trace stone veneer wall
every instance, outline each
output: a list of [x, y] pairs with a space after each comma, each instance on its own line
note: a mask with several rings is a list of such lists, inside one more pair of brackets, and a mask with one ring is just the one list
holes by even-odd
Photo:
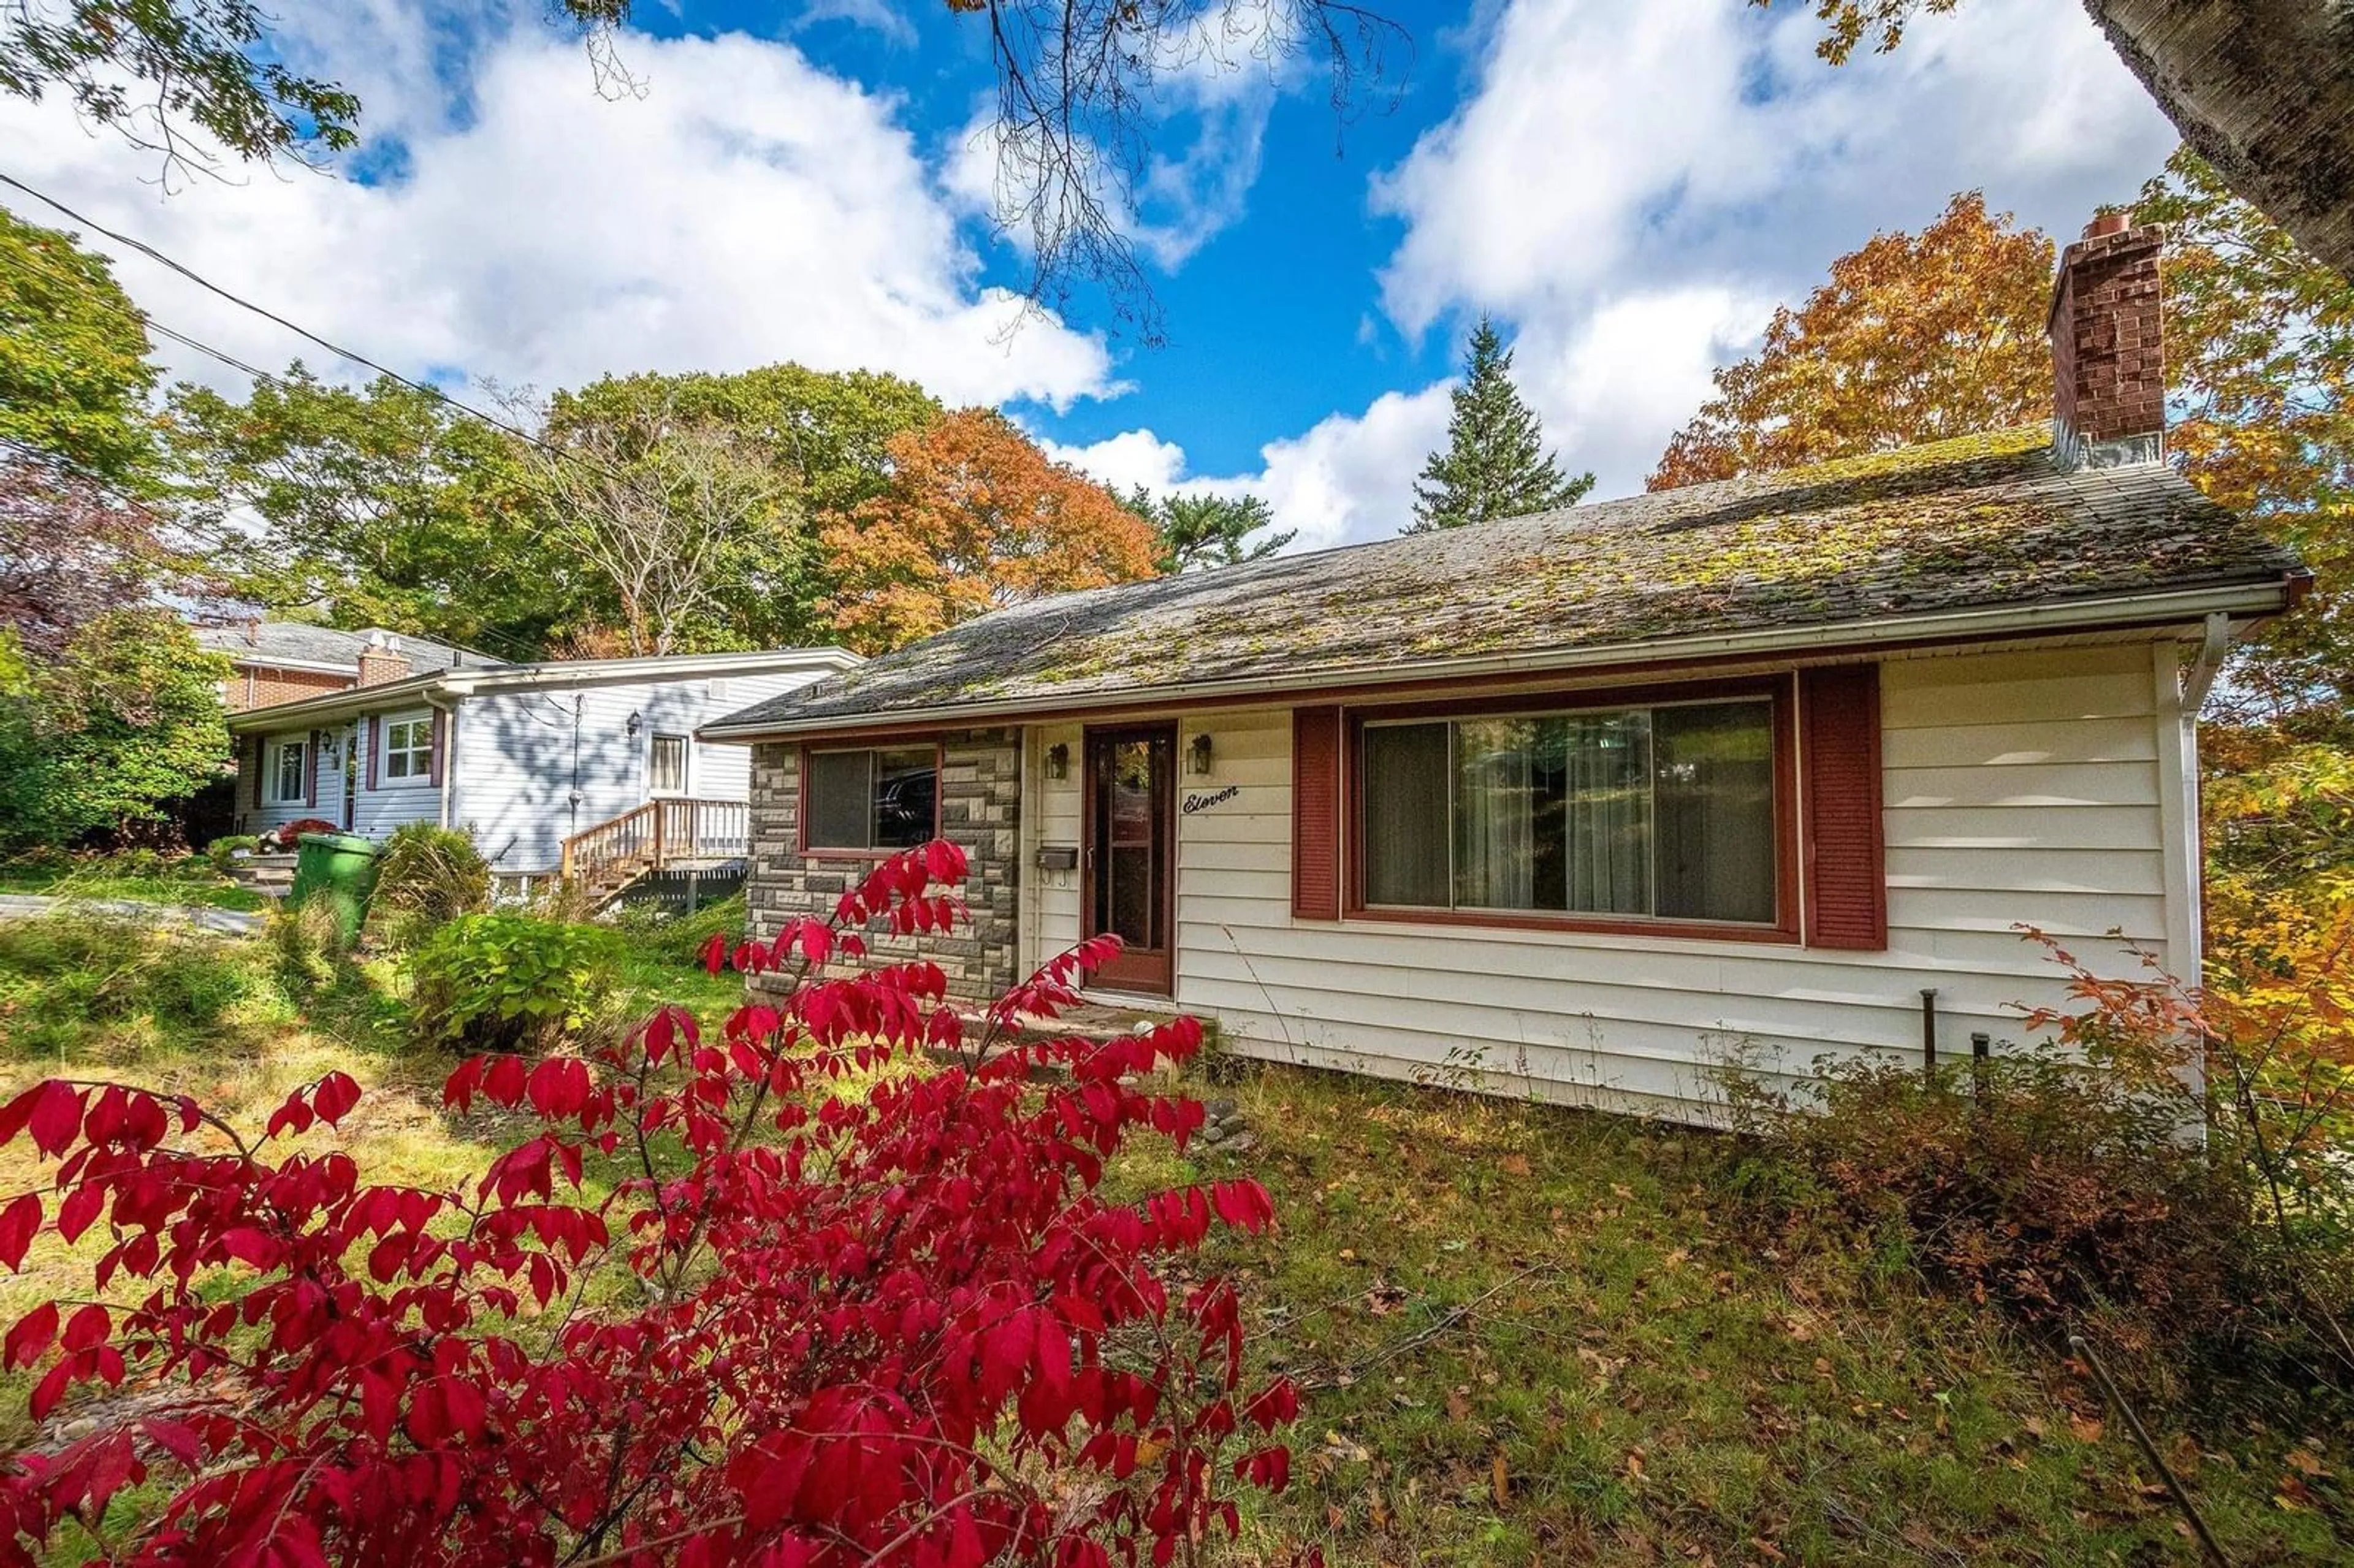
[[[970, 925], [948, 937], [870, 940], [873, 959], [888, 963], [920, 955], [943, 966], [952, 996], [968, 1001], [991, 1001], [1014, 982], [1016, 977], [1022, 746], [1017, 727], [950, 732], [941, 736], [941, 835], [965, 849], [971, 863], [963, 894], [970, 911]], [[753, 748], [749, 800], [752, 856], [747, 892], [751, 930], [760, 939], [771, 938], [789, 916], [829, 916], [837, 899], [864, 874], [864, 863], [854, 859], [808, 858], [800, 852], [801, 751], [797, 743], [760, 743]]]

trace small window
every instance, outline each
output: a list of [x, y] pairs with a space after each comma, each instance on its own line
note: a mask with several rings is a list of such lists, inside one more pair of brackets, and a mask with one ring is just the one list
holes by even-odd
[[274, 771], [271, 776], [273, 802], [286, 803], [304, 800], [308, 796], [306, 766], [307, 742], [301, 739], [288, 739], [276, 743]]
[[1363, 901], [1371, 907], [1769, 925], [1777, 916], [1772, 706], [1762, 700], [1366, 726], [1361, 746]]
[[687, 788], [687, 737], [678, 735], [657, 734], [652, 736], [650, 763], [650, 790], [654, 793], [684, 794]]
[[417, 715], [390, 720], [386, 726], [385, 778], [391, 780], [411, 780], [429, 778], [432, 767], [433, 726], [429, 715]]
[[929, 747], [822, 752], [808, 753], [805, 829], [807, 844], [813, 849], [893, 850], [922, 845], [937, 834], [938, 787], [937, 753]]

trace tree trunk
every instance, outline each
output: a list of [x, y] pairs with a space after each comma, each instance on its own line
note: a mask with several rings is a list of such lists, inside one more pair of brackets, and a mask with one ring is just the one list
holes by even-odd
[[2228, 185], [2289, 232], [2313, 255], [2348, 278], [2354, 278], [2354, 0], [2084, 0], [2086, 8], [2193, 149], [2215, 166]]

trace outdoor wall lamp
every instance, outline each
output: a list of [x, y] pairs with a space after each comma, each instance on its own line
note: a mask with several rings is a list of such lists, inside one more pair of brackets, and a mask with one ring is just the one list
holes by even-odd
[[1207, 776], [1212, 772], [1213, 754], [1213, 742], [1210, 734], [1204, 732], [1194, 736], [1188, 749], [1188, 772], [1194, 776]]
[[1044, 755], [1045, 775], [1049, 779], [1059, 780], [1067, 779], [1069, 768], [1069, 747], [1066, 744], [1058, 743], [1049, 747]]
[[642, 712], [632, 710], [626, 721], [626, 734], [633, 739], [641, 733], [643, 722]]

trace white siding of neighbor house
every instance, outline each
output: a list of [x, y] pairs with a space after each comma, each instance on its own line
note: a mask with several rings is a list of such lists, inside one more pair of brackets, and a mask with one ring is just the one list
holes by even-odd
[[[748, 796], [749, 747], [693, 739], [696, 727], [809, 683], [828, 671], [810, 671], [490, 693], [461, 702], [454, 720], [452, 824], [468, 828], [498, 873], [539, 873], [557, 869], [563, 839], [647, 802], [652, 740], [658, 733], [688, 736], [685, 797], [744, 801]], [[576, 703], [578, 737], [578, 806], [574, 806]], [[633, 711], [643, 718], [638, 735], [630, 736], [626, 722]]]
[[[1704, 1116], [1716, 1094], [1712, 1068], [1733, 1054], [1766, 1070], [1799, 1071], [1824, 1054], [1882, 1052], [1919, 1059], [1922, 989], [1936, 988], [1941, 1052], [1967, 1054], [1974, 1031], [2001, 1042], [2025, 1039], [2021, 1007], [2064, 1001], [2062, 975], [2015, 927], [2039, 925], [2096, 969], [2139, 972], [2110, 929], [2196, 976], [2196, 846], [2189, 740], [2178, 715], [2176, 645], [2143, 642], [1900, 659], [1882, 665], [1883, 795], [1889, 929], [1885, 951], [1851, 952], [1769, 944], [1508, 930], [1382, 921], [1296, 921], [1290, 912], [1290, 714], [1281, 709], [1185, 715], [1180, 726], [1179, 757], [1197, 732], [1213, 736], [1213, 776], [1178, 779], [1180, 792], [1239, 788], [1232, 801], [1178, 819], [1176, 1004], [1219, 1021], [1227, 1047], [1246, 1054], [1677, 1115]], [[1080, 842], [1080, 729], [1034, 726], [1027, 861], [1037, 844]], [[1027, 959], [1052, 955], [1079, 935], [1076, 876], [1025, 871]], [[1048, 781], [1038, 763], [1055, 742], [1071, 747], [1069, 778]]]
[[[317, 779], [317, 804], [267, 802], [258, 808], [251, 805], [253, 784], [240, 752], [238, 811], [245, 832], [259, 833], [308, 817], [340, 823], [344, 822], [344, 785], [342, 741], [347, 734], [356, 736], [353, 748], [357, 777], [350, 832], [379, 840], [408, 821], [440, 820], [440, 795], [428, 779], [387, 780], [379, 773], [377, 789], [367, 787], [367, 720], [339, 721], [317, 732], [329, 745], [323, 750]], [[265, 737], [264, 768], [273, 779], [275, 747], [289, 735], [309, 736], [308, 730], [272, 733]], [[412, 705], [386, 715], [387, 718], [419, 714], [429, 715], [429, 710]]]

